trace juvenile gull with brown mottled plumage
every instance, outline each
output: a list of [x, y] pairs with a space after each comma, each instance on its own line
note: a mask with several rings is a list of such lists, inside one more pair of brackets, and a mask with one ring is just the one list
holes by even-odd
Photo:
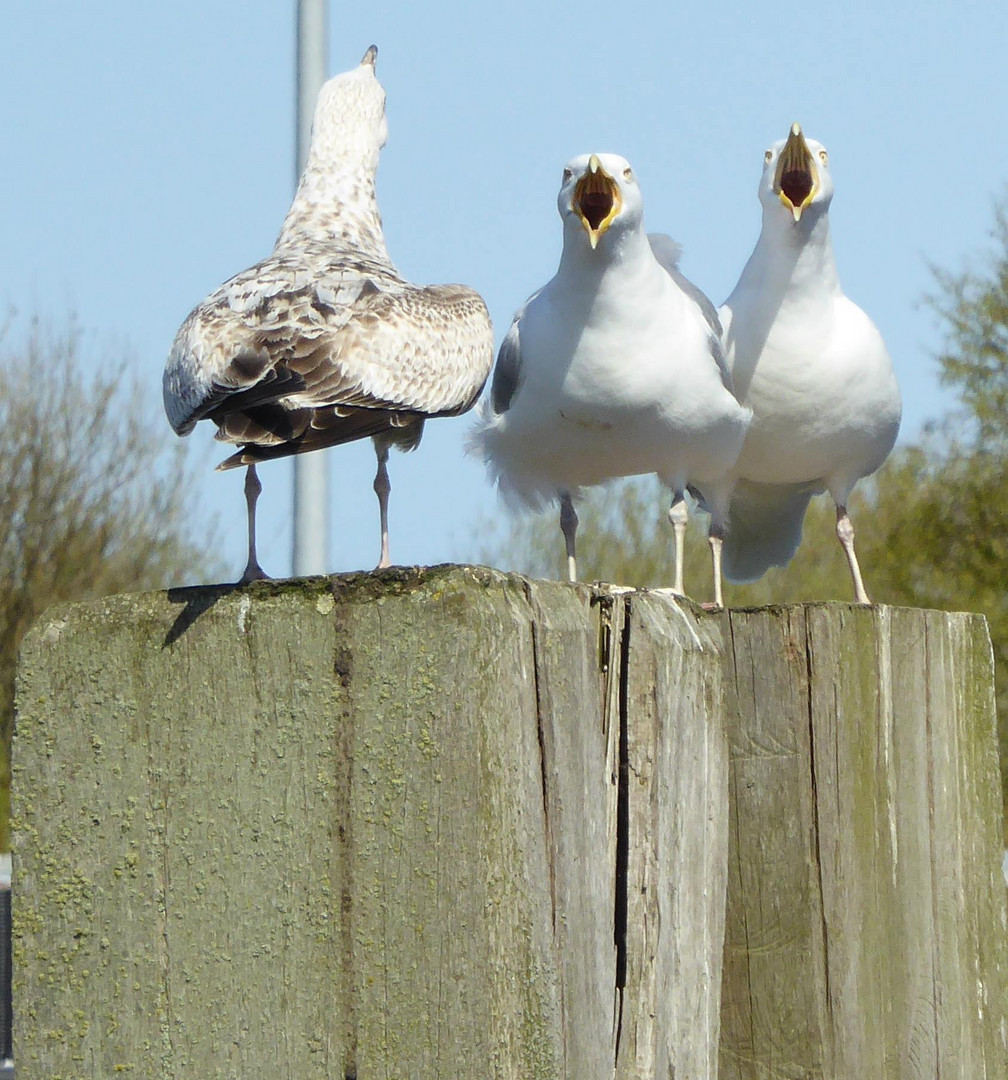
[[389, 565], [387, 510], [390, 487], [386, 464], [390, 447], [416, 448], [427, 418], [462, 414], [474, 404], [488, 375], [493, 357], [492, 327], [485, 303], [477, 293], [462, 285], [417, 286], [404, 281], [387, 254], [374, 190], [379, 151], [386, 141], [385, 94], [373, 70], [377, 50], [372, 45], [357, 68], [328, 80], [319, 94], [305, 171], [271, 256], [228, 280], [192, 311], [177, 332], [164, 373], [163, 392], [167, 416], [178, 435], [188, 434], [199, 420], [210, 419], [218, 426], [217, 438], [241, 447], [218, 468], [248, 467], [245, 489], [248, 507], [249, 559], [241, 581], [264, 577], [255, 552], [255, 505], [260, 489], [255, 463], [372, 436], [379, 465], [374, 483], [381, 515], [381, 566]]

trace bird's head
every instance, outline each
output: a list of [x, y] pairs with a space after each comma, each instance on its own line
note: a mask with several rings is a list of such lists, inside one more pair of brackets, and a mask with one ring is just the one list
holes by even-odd
[[567, 233], [574, 232], [595, 251], [608, 235], [613, 237], [641, 225], [643, 212], [641, 192], [633, 171], [626, 159], [614, 154], [603, 153], [578, 156], [569, 161], [564, 169], [558, 200], [558, 208]]
[[377, 46], [371, 45], [358, 66], [326, 81], [320, 90], [314, 113], [311, 143], [311, 153], [323, 162], [351, 158], [376, 167], [379, 152], [386, 142], [388, 130], [385, 114], [385, 92], [375, 73]]
[[764, 153], [764, 166], [759, 193], [765, 211], [786, 216], [794, 225], [801, 221], [803, 214], [826, 211], [833, 196], [833, 184], [829, 171], [829, 160], [827, 152], [820, 142], [805, 137], [798, 123], [794, 123], [786, 140], [777, 141]]

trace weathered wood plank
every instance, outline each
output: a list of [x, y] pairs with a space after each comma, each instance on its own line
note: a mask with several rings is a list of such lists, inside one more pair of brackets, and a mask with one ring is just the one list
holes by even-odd
[[725, 881], [727, 862], [727, 745], [724, 734], [720, 634], [712, 621], [698, 622], [672, 599], [658, 595], [636, 594], [629, 602], [628, 635], [625, 639], [627, 796], [626, 801], [626, 982], [619, 1007], [618, 1080], [716, 1077], [721, 973], [721, 956], [695, 943], [723, 939]]
[[546, 916], [550, 909], [537, 737], [534, 725], [536, 689], [530, 615], [519, 583], [446, 578], [405, 594], [340, 602], [333, 611], [334, 634], [349, 672], [342, 738], [353, 737], [340, 757], [352, 763], [343, 891], [352, 946], [354, 998], [345, 1004], [354, 1069], [360, 1076], [470, 1075], [473, 1060], [500, 1065], [500, 1076], [552, 1077], [558, 1056], [556, 982]]
[[728, 899], [723, 982], [720, 1076], [736, 1080], [783, 1076], [821, 1076], [823, 1045], [827, 1036], [822, 947], [823, 925], [816, 869], [816, 838], [813, 817], [805, 611], [799, 607], [776, 612], [733, 612], [724, 618], [729, 705], [728, 737], [730, 746]]
[[557, 958], [561, 1011], [564, 1017], [560, 1075], [571, 1080], [581, 1077], [610, 1077], [614, 1068], [612, 1038], [616, 953], [613, 924], [618, 735], [618, 691], [623, 604], [612, 598], [570, 590], [559, 597], [553, 587], [530, 581], [526, 587], [532, 607], [537, 680], [537, 726], [541, 745], [546, 837], [550, 849], [551, 929]]
[[[120, 1064], [148, 1076], [246, 1076], [271, 1063], [283, 1076], [472, 1075], [473, 1061], [497, 1076], [553, 1076], [559, 1045], [542, 810], [530, 613], [519, 583], [435, 575], [414, 588], [375, 594], [365, 585], [335, 598], [327, 583], [222, 595], [180, 637], [162, 649], [181, 605], [159, 595], [70, 608], [28, 642], [19, 718], [17, 995], [32, 1004], [17, 1038], [28, 1071], [67, 1076], [76, 1060], [83, 1075], [112, 1076]], [[61, 911], [62, 933], [50, 922]]]
[[1005, 891], [1000, 876], [1000, 830], [991, 657], [985, 624], [979, 616], [814, 604], [803, 609], [732, 612], [727, 618], [732, 646], [729, 668], [738, 705], [730, 714], [732, 817], [720, 1072], [723, 1078], [822, 1077], [837, 1080], [862, 1075], [891, 1080], [1008, 1076], [1005, 1042]]
[[[623, 771], [625, 797], [646, 849], [631, 861], [629, 877], [648, 888], [647, 902], [627, 918], [620, 942], [632, 971], [624, 992], [637, 1041], [656, 1062], [697, 1061], [678, 1076], [713, 1077], [717, 970], [720, 952], [717, 822], [720, 657], [694, 616], [663, 600], [641, 600], [629, 639], [624, 597], [475, 570], [439, 570], [128, 597], [52, 611], [27, 639], [22, 662], [15, 758], [17, 1047], [27, 1076], [245, 1077], [270, 1069], [286, 1077], [573, 1079], [616, 1077], [617, 881], [629, 876], [617, 863], [621, 734], [649, 766]], [[633, 1074], [621, 1045], [620, 1077]]]
[[1005, 914], [990, 644], [979, 617], [823, 604], [701, 617], [660, 594], [621, 595], [463, 568], [122, 598], [53, 611], [28, 638], [22, 663], [15, 759], [17, 1045], [27, 1076], [251, 1076], [267, 1065], [284, 1076], [710, 1080], [718, 1072], [725, 1080], [998, 1077], [1005, 1076]]

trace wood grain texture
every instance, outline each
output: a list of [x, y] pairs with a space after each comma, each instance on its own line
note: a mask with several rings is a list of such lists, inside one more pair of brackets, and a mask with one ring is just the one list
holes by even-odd
[[733, 612], [723, 617], [734, 706], [729, 709], [731, 833], [720, 1062], [723, 1080], [871, 1077], [888, 1080], [1006, 1077], [1005, 889], [1000, 870], [1000, 816], [991, 649], [984, 621], [980, 616], [840, 605]]
[[526, 588], [532, 608], [537, 688], [536, 721], [540, 740], [545, 834], [549, 850], [550, 928], [555, 948], [562, 1022], [559, 1077], [610, 1077], [613, 1070], [613, 1002], [616, 952], [614, 936], [615, 828], [617, 789], [619, 647], [622, 603], [603, 596], [589, 600], [571, 590], [564, 595], [546, 583], [530, 582]]
[[629, 600], [628, 633], [625, 639], [627, 742], [627, 958], [617, 1073], [619, 1080], [716, 1077], [722, 957], [694, 946], [697, 941], [723, 940], [725, 879], [727, 860], [727, 746], [722, 725], [723, 706], [720, 635], [710, 619], [700, 625], [673, 601], [657, 594], [637, 594]]
[[[631, 1051], [663, 1065], [696, 1060], [700, 1071], [673, 1074], [713, 1078], [723, 903], [716, 807], [725, 772], [719, 751], [721, 660], [710, 629], [669, 600], [625, 597], [467, 568], [437, 569], [125, 597], [53, 610], [26, 639], [20, 671], [15, 759], [15, 996], [19, 1074], [66, 1080], [71, 1077], [307, 1077], [585, 1080], [633, 1075]], [[621, 819], [635, 830], [634, 850], [617, 852]], [[618, 1022], [617, 965], [626, 967], [622, 1034]]]
[[142, 595], [53, 610], [28, 637], [22, 654], [15, 749], [15, 1034], [21, 1074], [59, 1080], [81, 1077], [304, 1077], [598, 1080], [999, 1080], [1006, 1075], [1006, 895], [1000, 872], [1000, 812], [990, 643], [979, 616], [825, 604], [704, 616], [664, 596], [544, 583], [472, 568], [437, 569]]

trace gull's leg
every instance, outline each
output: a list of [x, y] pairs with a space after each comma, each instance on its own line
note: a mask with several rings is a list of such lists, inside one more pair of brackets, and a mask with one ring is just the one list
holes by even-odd
[[254, 462], [247, 467], [244, 489], [247, 504], [248, 526], [248, 559], [246, 567], [238, 583], [243, 584], [253, 581], [269, 579], [257, 562], [256, 545], [255, 514], [257, 500], [262, 490]]
[[723, 526], [717, 523], [712, 519], [708, 534], [708, 542], [711, 550], [714, 594], [713, 604], [703, 604], [705, 608], [721, 609], [724, 607], [722, 585], [722, 551], [724, 532]]
[[675, 575], [673, 589], [673, 593], [679, 596], [685, 596], [683, 579], [685, 534], [688, 520], [688, 509], [684, 493], [678, 490], [674, 496], [668, 512], [668, 518], [673, 527], [675, 546]]
[[373, 487], [379, 501], [381, 540], [381, 549], [380, 560], [376, 568], [385, 568], [390, 566], [388, 526], [388, 500], [391, 487], [387, 469], [389, 450], [387, 446], [381, 446], [376, 443], [375, 448], [378, 465]]
[[719, 610], [724, 608], [722, 562], [723, 541], [727, 531], [733, 483], [726, 479], [722, 481], [705, 485], [698, 497], [701, 505], [711, 515], [708, 530], [708, 542], [711, 554], [713, 586], [713, 601], [701, 603], [704, 610]]
[[568, 580], [572, 583], [577, 581], [577, 573], [575, 553], [575, 541], [578, 519], [569, 493], [565, 491], [560, 493], [560, 526], [565, 539], [567, 560]]
[[855, 595], [855, 602], [859, 604], [870, 605], [871, 603], [864, 586], [859, 565], [854, 548], [854, 529], [845, 505], [837, 504], [836, 511], [837, 522], [836, 527], [836, 533], [845, 553], [853, 582]]

